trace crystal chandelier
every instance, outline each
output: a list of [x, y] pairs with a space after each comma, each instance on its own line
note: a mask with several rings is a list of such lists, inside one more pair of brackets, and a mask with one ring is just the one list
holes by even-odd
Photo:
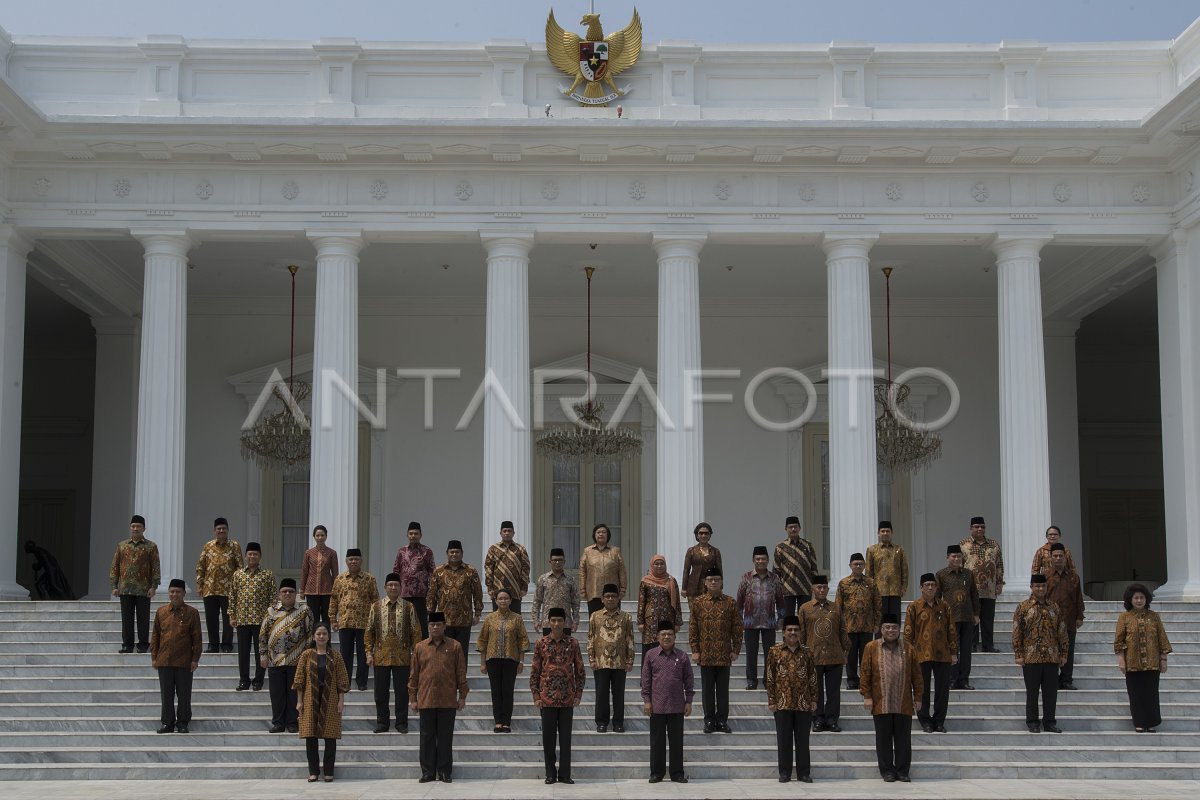
[[[907, 384], [899, 385], [892, 382], [892, 367], [890, 317], [890, 278], [893, 268], [886, 266], [883, 270], [886, 283], [886, 307], [888, 360], [886, 381], [874, 384], [875, 402], [879, 410], [876, 420], [876, 446], [877, 462], [886, 467], [914, 472], [925, 467], [941, 456], [941, 439], [935, 433], [916, 430], [912, 427], [913, 411], [909, 402], [910, 388]], [[893, 409], [900, 412], [899, 419]]]
[[260, 417], [253, 427], [242, 431], [240, 438], [242, 457], [257, 464], [261, 468], [276, 468], [288, 472], [309, 462], [311, 441], [310, 423], [299, 405], [310, 396], [311, 386], [307, 383], [294, 378], [295, 320], [295, 279], [298, 267], [290, 264], [287, 268], [291, 276], [291, 320], [289, 362], [289, 375], [285, 387], [277, 385], [272, 390], [274, 411]]
[[603, 402], [593, 401], [592, 393], [590, 348], [591, 344], [591, 283], [595, 267], [586, 267], [584, 271], [587, 279], [587, 372], [589, 377], [587, 401], [574, 406], [578, 423], [557, 426], [545, 432], [535, 440], [538, 452], [559, 463], [588, 462], [609, 462], [630, 459], [641, 454], [642, 442], [640, 436], [629, 430], [607, 426], [602, 420]]

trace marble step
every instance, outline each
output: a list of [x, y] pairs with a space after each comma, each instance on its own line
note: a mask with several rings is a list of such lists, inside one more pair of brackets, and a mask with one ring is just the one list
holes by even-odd
[[[158, 764], [21, 764], [0, 766], [0, 780], [239, 780], [300, 778], [305, 772], [303, 749], [297, 742], [293, 763], [253, 762], [219, 764], [173, 760]], [[1065, 757], [1059, 762], [1015, 763], [999, 760], [964, 763], [941, 760], [915, 761], [911, 773], [915, 781], [935, 777], [942, 779], [1016, 779], [1027, 778], [1093, 780], [1103, 777], [1112, 780], [1194, 780], [1200, 777], [1200, 764], [1119, 762], [1098, 766], [1093, 762]], [[738, 761], [695, 761], [685, 742], [685, 770], [692, 781], [773, 779], [776, 767], [773, 762], [749, 763]], [[456, 762], [454, 774], [456, 781], [494, 781], [498, 778], [539, 779], [542, 774], [542, 763], [494, 761]], [[420, 772], [415, 758], [405, 761], [338, 764], [338, 780], [416, 779]], [[575, 760], [571, 775], [579, 782], [644, 779], [649, 772], [646, 760], [619, 764]], [[814, 780], [878, 779], [878, 770], [873, 758], [862, 762], [813, 763]]]
[[[34, 748], [0, 747], [0, 765], [75, 764], [126, 764], [132, 768], [172, 761], [203, 762], [218, 764], [275, 762], [294, 763], [302, 759], [303, 745], [293, 736], [266, 748], [226, 748], [203, 742], [194, 744], [174, 741], [157, 740], [119, 749], [106, 746], [89, 746], [84, 742]], [[961, 765], [997, 758], [1013, 763], [1042, 763], [1052, 766], [1064, 759], [1063, 748], [1069, 748], [1072, 760], [1106, 765], [1115, 763], [1200, 764], [1200, 747], [1173, 747], [1157, 744], [1153, 749], [1076, 746], [1065, 733], [1066, 740], [1047, 747], [1045, 735], [1029, 735], [1028, 742], [1003, 748], [956, 745], [950, 748], [921, 738], [913, 744], [914, 760], [938, 760]], [[773, 748], [737, 741], [735, 736], [699, 734], [690, 740], [692, 761], [731, 760], [746, 764], [771, 765], [775, 756]], [[417, 762], [420, 737], [412, 732], [383, 748], [363, 742], [339, 742], [338, 765], [378, 762], [381, 757], [400, 762]], [[619, 766], [638, 762], [648, 750], [648, 736], [639, 742], [635, 736], [619, 745], [578, 750], [578, 763]], [[835, 744], [811, 743], [810, 748], [813, 760], [820, 763], [860, 763], [874, 760], [874, 743], [839, 742]], [[540, 742], [512, 742], [506, 742], [504, 753], [509, 765], [541, 765], [543, 754]], [[490, 749], [456, 747], [455, 765], [494, 760], [496, 751]]]

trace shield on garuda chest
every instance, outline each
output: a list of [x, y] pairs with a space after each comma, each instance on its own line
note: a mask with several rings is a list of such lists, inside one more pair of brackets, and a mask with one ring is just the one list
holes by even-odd
[[605, 42], [580, 41], [579, 46], [579, 56], [580, 70], [587, 81], [592, 82], [601, 80], [607, 71], [609, 55], [609, 45]]

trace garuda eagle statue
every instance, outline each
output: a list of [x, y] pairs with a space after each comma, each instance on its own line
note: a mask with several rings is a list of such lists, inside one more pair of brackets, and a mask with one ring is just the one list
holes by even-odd
[[[604, 36], [599, 15], [592, 13], [584, 14], [579, 24], [587, 27], [584, 38], [563, 29], [556, 21], [552, 9], [546, 24], [546, 49], [549, 58], [556, 68], [575, 80], [572, 85], [562, 92], [569, 96], [573, 95], [581, 83], [587, 83], [582, 97], [595, 100], [606, 97], [604, 82], [612, 88], [613, 99], [624, 94], [613, 81], [612, 77], [632, 67], [640, 56], [642, 44], [642, 30], [640, 18], [635, 7], [630, 24], [623, 30]], [[605, 101], [586, 104], [591, 105], [607, 105]]]

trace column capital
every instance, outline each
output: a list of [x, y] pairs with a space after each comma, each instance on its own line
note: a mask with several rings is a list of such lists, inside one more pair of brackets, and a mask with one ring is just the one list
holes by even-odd
[[666, 234], [662, 233], [654, 233], [652, 239], [652, 245], [660, 259], [675, 257], [688, 257], [698, 259], [699, 255], [707, 240], [707, 233]]
[[991, 244], [991, 249], [997, 257], [997, 263], [1020, 259], [1040, 259], [1040, 250], [1054, 239], [1051, 234], [1029, 233], [1025, 234], [998, 234]]
[[487, 258], [508, 257], [527, 259], [535, 243], [535, 234], [531, 231], [480, 231], [480, 240], [487, 253]]
[[1177, 258], [1180, 250], [1186, 248], [1190, 241], [1190, 231], [1182, 228], [1174, 228], [1162, 239], [1150, 247], [1149, 252], [1156, 262], [1161, 262]]
[[23, 256], [27, 255], [34, 249], [35, 241], [26, 231], [8, 225], [0, 225], [0, 246]]
[[130, 234], [143, 245], [146, 256], [166, 255], [186, 258], [188, 252], [195, 243], [186, 229], [173, 230], [159, 229], [130, 229]]
[[879, 239], [879, 235], [875, 233], [837, 232], [825, 234], [821, 242], [822, 248], [830, 260], [850, 257], [869, 258], [869, 252]]
[[306, 235], [317, 251], [318, 259], [322, 256], [334, 256], [338, 255], [355, 258], [367, 243], [361, 231], [313, 230], [307, 230]]

